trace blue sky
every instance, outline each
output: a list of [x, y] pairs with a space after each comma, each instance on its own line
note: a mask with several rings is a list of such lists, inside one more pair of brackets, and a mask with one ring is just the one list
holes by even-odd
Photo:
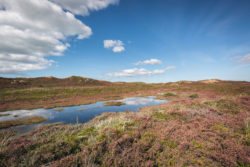
[[[78, 13], [65, 5], [56, 2], [56, 0], [51, 2], [55, 3], [65, 11], [71, 12], [76, 20], [80, 21], [91, 29], [91, 32], [87, 31], [69, 31], [61, 30], [65, 35], [64, 39], [57, 38], [67, 47], [62, 50], [60, 55], [46, 55], [42, 56], [42, 61], [50, 60], [37, 68], [24, 68], [20, 71], [0, 70], [0, 76], [9, 77], [16, 77], [23, 76], [28, 77], [51, 76], [62, 78], [75, 75], [104, 80], [117, 81], [170, 82], [168, 81], [191, 80], [198, 80], [216, 78], [226, 80], [250, 80], [250, 1], [246, 0], [138, 0], [112, 0], [108, 2], [107, 6], [93, 10], [89, 9], [89, 14]], [[78, 40], [76, 36], [88, 32], [87, 36]], [[6, 61], [7, 57], [9, 53], [2, 53], [2, 60]], [[0, 25], [5, 25], [10, 23], [2, 21], [0, 13]], [[104, 47], [104, 40], [110, 40], [111, 43]], [[122, 50], [113, 52], [114, 47], [122, 47]], [[3, 11], [8, 12], [8, 8], [1, 4], [5, 8]], [[38, 52], [31, 50], [29, 54]], [[15, 64], [6, 68], [12, 68]], [[14, 24], [10, 25], [16, 28]]]

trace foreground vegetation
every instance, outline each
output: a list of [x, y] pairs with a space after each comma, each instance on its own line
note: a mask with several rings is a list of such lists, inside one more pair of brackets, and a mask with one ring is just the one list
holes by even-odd
[[[84, 124], [66, 125], [57, 123], [45, 125], [32, 131], [20, 136], [15, 136], [15, 131], [8, 131], [0, 132], [0, 166], [109, 166], [200, 166], [227, 166], [238, 167], [249, 166], [250, 144], [250, 129], [249, 125], [250, 121], [249, 117], [250, 105], [250, 83], [246, 82], [233, 82], [219, 81], [214, 83], [208, 82], [182, 82], [153, 85], [147, 85], [152, 88], [143, 91], [143, 95], [156, 95], [161, 99], [172, 99], [169, 103], [142, 108], [140, 112], [105, 113]], [[122, 97], [129, 94], [127, 91], [129, 86], [125, 85], [118, 88], [123, 92], [118, 95]], [[168, 92], [168, 95], [158, 95], [157, 92]], [[116, 93], [111, 96], [118, 96]], [[110, 89], [106, 87], [101, 89]]]
[[4, 121], [0, 122], [0, 129], [9, 128], [7, 127], [22, 125], [32, 124], [39, 123], [46, 121], [47, 119], [43, 117], [39, 116], [31, 116], [29, 117], [20, 119], [12, 120]]

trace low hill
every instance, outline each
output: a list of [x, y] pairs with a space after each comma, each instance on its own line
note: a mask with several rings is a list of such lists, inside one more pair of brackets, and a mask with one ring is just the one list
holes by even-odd
[[[107, 112], [97, 116], [89, 122], [82, 124], [64, 124], [58, 123], [45, 125], [23, 135], [18, 136], [14, 130], [0, 131], [0, 167], [19, 166], [49, 166], [53, 167], [92, 166], [132, 166], [136, 167], [143, 166], [151, 167], [160, 166], [165, 167], [169, 166], [178, 167], [249, 167], [250, 143], [250, 82], [236, 81], [223, 81], [207, 80], [194, 82], [185, 81], [172, 83], [160, 84], [130, 83], [114, 83], [109, 86], [73, 87], [48, 87], [20, 89], [5, 89], [0, 92], [0, 111], [16, 109], [65, 106], [87, 104], [99, 101], [111, 100], [137, 96], [155, 96], [160, 99], [170, 100], [160, 105], [154, 105], [141, 108], [139, 112]], [[31, 117], [13, 122], [7, 121], [3, 122], [2, 126], [16, 125], [25, 122]], [[65, 82], [78, 83], [78, 78], [65, 78]], [[36, 120], [42, 119], [36, 116]]]
[[103, 86], [108, 85], [111, 83], [110, 82], [81, 77], [79, 76], [72, 76], [67, 78], [63, 78], [63, 79], [50, 76], [46, 77], [30, 78], [1, 78], [0, 76], [0, 89], [7, 88], [21, 88], [40, 87], [55, 87], [82, 86]]

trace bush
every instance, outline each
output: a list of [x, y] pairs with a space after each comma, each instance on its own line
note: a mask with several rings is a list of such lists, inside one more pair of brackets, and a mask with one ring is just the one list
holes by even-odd
[[199, 98], [199, 95], [197, 94], [193, 94], [188, 97], [195, 99], [193, 98]]
[[176, 96], [176, 94], [172, 93], [166, 93], [162, 96], [167, 97]]

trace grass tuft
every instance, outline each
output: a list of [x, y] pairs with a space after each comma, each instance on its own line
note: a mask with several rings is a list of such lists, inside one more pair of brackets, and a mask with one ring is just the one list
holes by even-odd
[[190, 98], [194, 99], [195, 98], [199, 98], [199, 95], [197, 94], [193, 94], [189, 96]]
[[166, 93], [162, 96], [167, 97], [176, 96], [176, 94], [174, 93]]

